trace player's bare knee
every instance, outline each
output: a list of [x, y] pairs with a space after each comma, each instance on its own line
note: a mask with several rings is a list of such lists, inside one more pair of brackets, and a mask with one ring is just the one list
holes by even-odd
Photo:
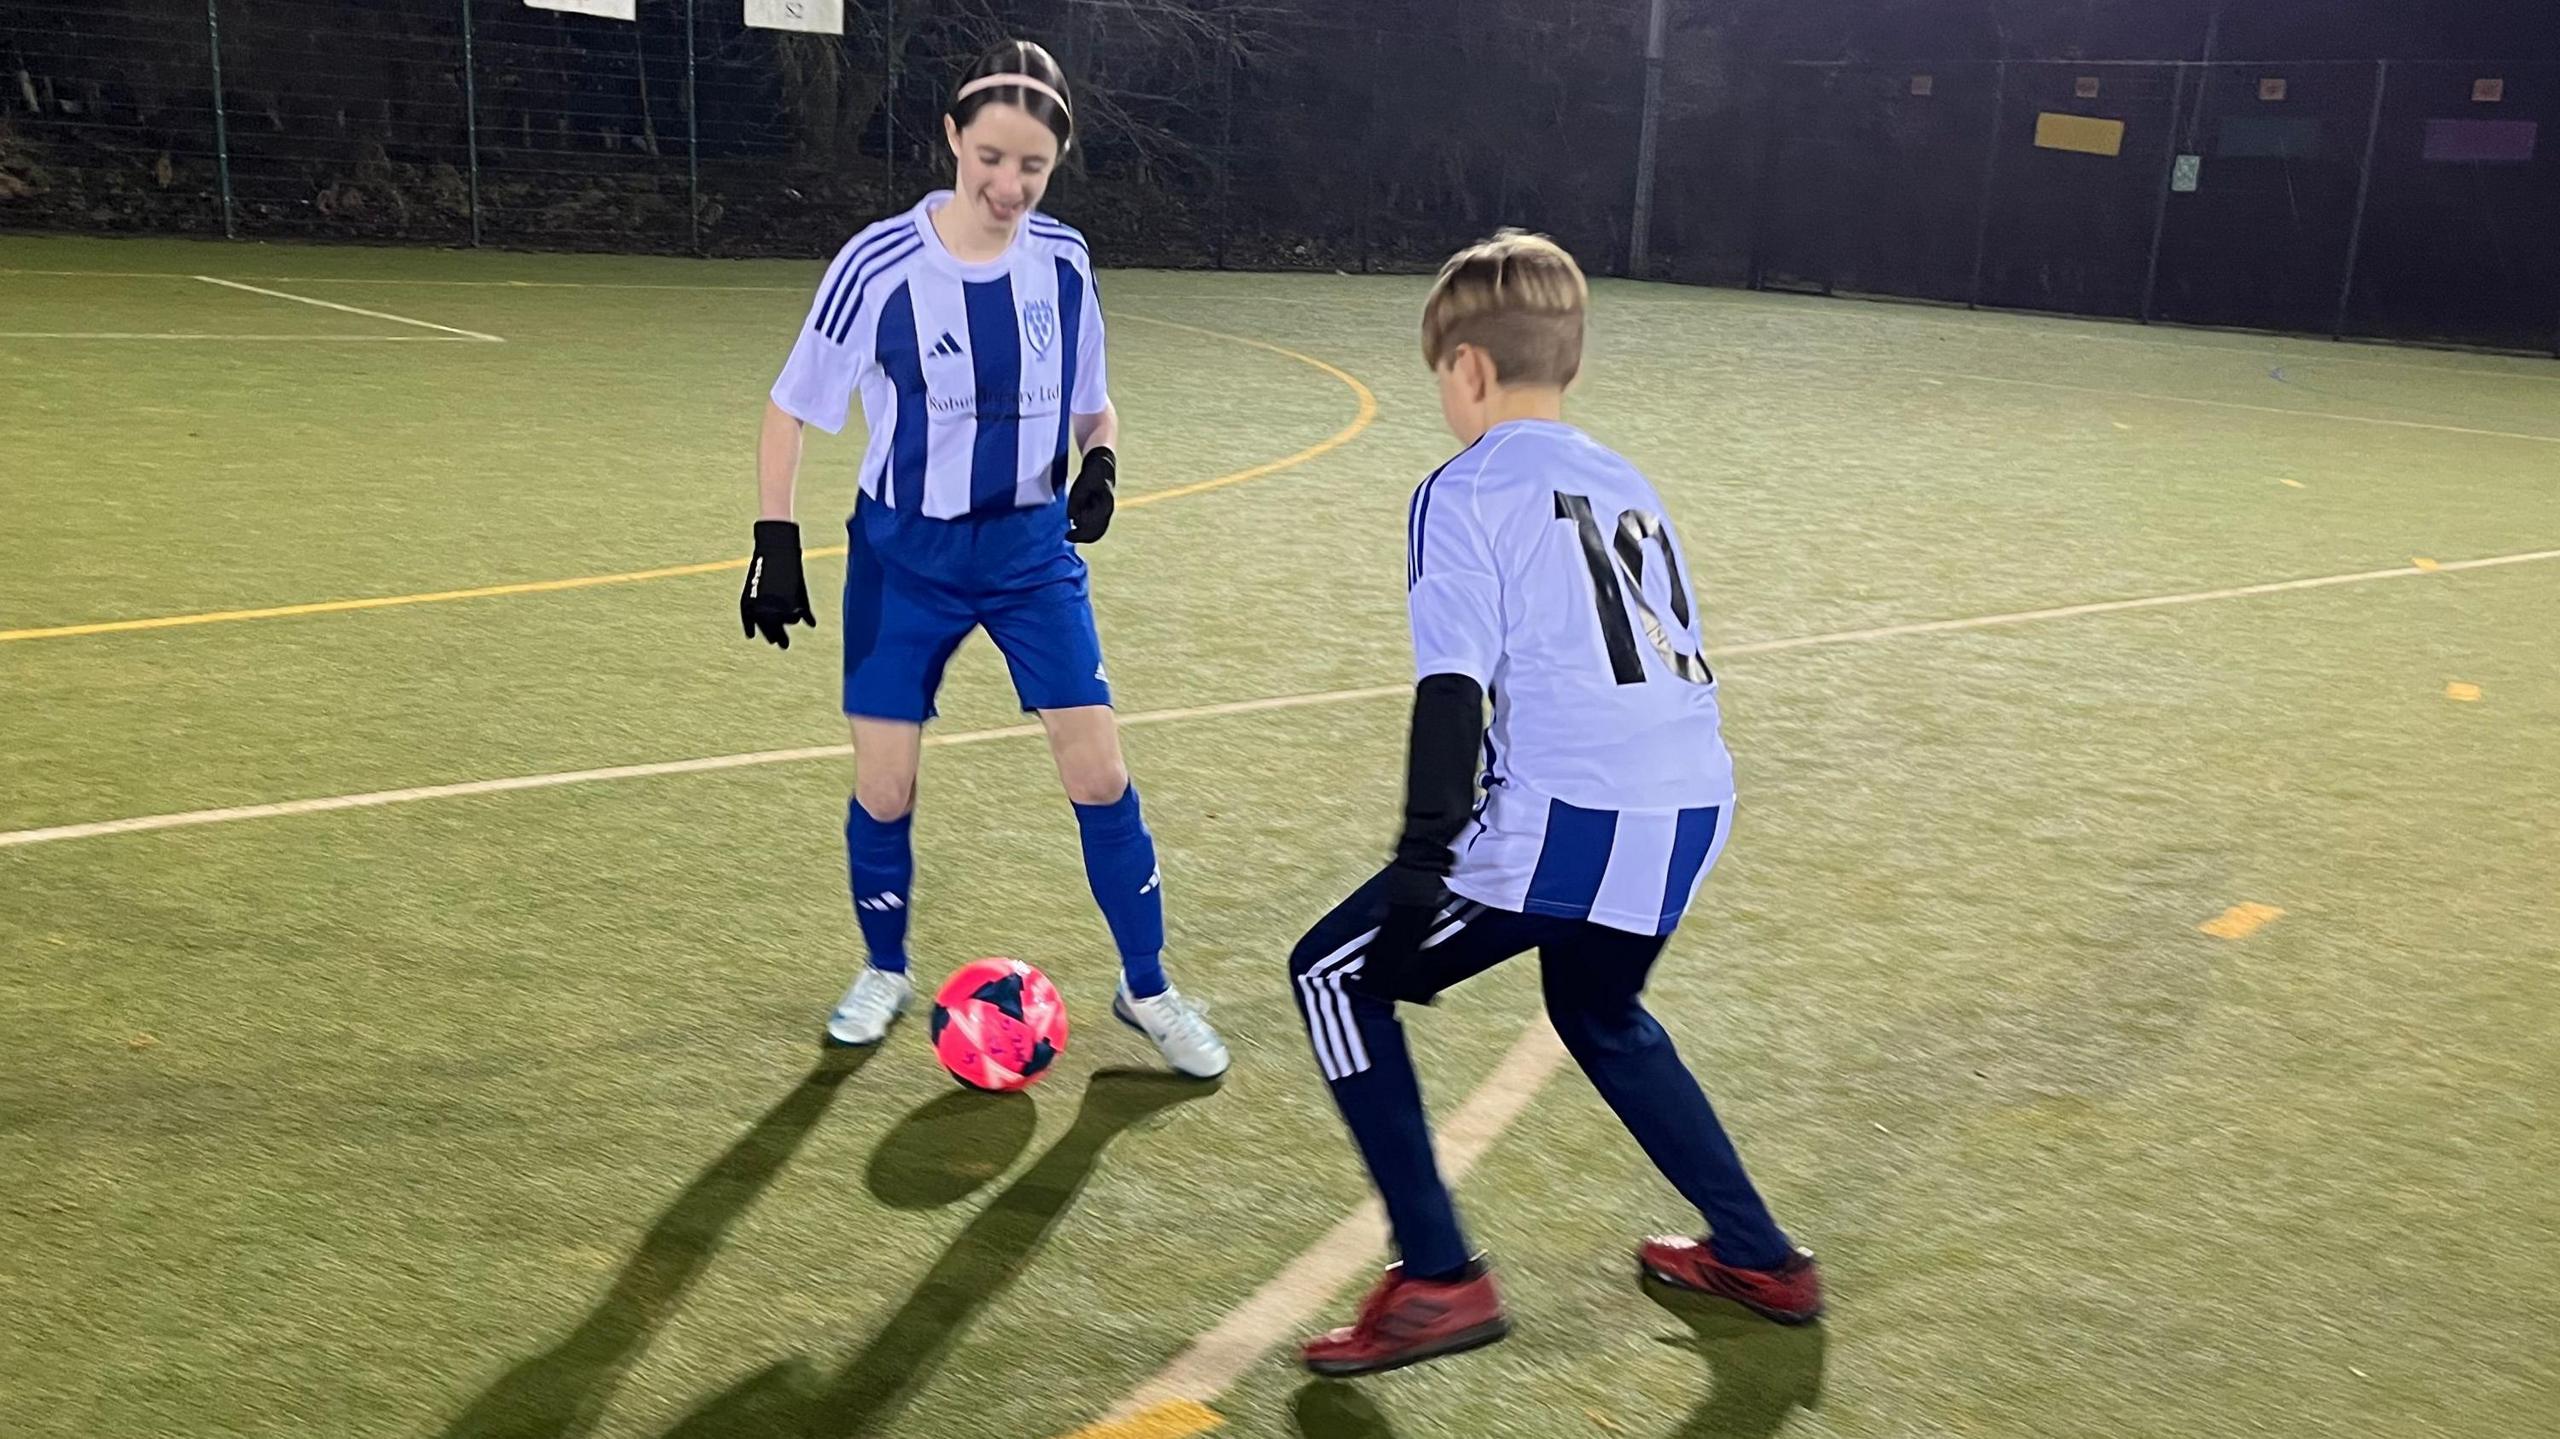
[[914, 774], [876, 775], [865, 773], [858, 777], [855, 789], [855, 800], [872, 819], [885, 823], [897, 821], [910, 815], [915, 807], [916, 787]]
[[1115, 804], [1128, 792], [1131, 782], [1127, 769], [1114, 756], [1107, 759], [1080, 760], [1062, 757], [1060, 775], [1069, 800], [1076, 805], [1094, 806]]

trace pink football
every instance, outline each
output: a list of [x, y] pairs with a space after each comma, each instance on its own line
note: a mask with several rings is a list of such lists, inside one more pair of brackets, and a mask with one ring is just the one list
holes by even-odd
[[1036, 967], [1010, 959], [984, 958], [960, 968], [938, 990], [931, 1018], [931, 1035], [937, 1059], [961, 1083], [987, 1092], [1011, 1092], [1026, 1088], [1044, 1075], [1067, 1046], [1068, 1026], [1063, 1002], [1051, 981]]

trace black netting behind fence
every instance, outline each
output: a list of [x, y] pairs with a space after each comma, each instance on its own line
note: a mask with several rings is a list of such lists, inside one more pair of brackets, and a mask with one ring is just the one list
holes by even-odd
[[2355, 287], [2346, 322], [2354, 332], [2402, 339], [2468, 341], [2526, 348], [2560, 347], [2560, 66], [2506, 67], [2392, 64], [2388, 76]]
[[2011, 63], [1935, 67], [1785, 66], [1774, 83], [1752, 272], [1759, 284], [2145, 319], [2551, 350], [2560, 347], [2560, 68], [2477, 63]]
[[[1047, 42], [1077, 79], [1080, 144], [1053, 188], [1049, 208], [1085, 228], [1113, 263], [1270, 269], [1417, 270], [1502, 223], [1552, 232], [1598, 270], [1631, 263], [1646, 0], [1486, 0], [1454, 28], [1444, 0], [880, 0], [846, 5], [842, 36], [748, 28], [740, 0], [639, 0], [633, 23], [496, 0], [21, 0], [0, 14], [0, 226], [722, 255], [821, 255], [944, 173], [940, 110], [949, 79], [994, 38], [1021, 33]], [[1735, 48], [1730, 30], [1694, 16], [1670, 29], [1646, 275], [2186, 322], [2553, 349], [2560, 337], [2560, 66], [2427, 62], [1973, 62], [1932, 65], [1770, 64]]]

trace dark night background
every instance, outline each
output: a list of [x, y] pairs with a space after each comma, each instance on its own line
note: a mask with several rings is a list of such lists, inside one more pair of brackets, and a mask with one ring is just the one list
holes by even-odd
[[[1601, 269], [1628, 267], [1644, 70], [1645, 0], [919, 0], [849, 5], [841, 39], [745, 29], [735, 0], [641, 0], [638, 25], [527, 9], [515, 0], [226, 0], [218, 20], [234, 232], [259, 237], [813, 256], [933, 179], [941, 87], [974, 50], [1007, 33], [1043, 39], [1076, 76], [1085, 144], [1050, 207], [1087, 228], [1116, 263], [1253, 268], [1416, 269], [1499, 222], [1548, 229]], [[1671, 0], [1649, 274], [2318, 330], [2336, 323], [2350, 231], [2359, 231], [2357, 331], [2549, 348], [2560, 329], [2560, 133], [2547, 133], [2529, 164], [2442, 165], [2419, 153], [2428, 120], [2490, 117], [2560, 130], [2560, 9], [2547, 0], [2412, 5], [2375, 0]], [[202, 0], [14, 0], [0, 15], [0, 228], [221, 233], [213, 55]], [[2285, 76], [2308, 139], [2287, 157], [2235, 157], [2219, 126], [2256, 106], [2263, 77]], [[2056, 158], [2028, 142], [2044, 109], [2125, 120], [2122, 156]], [[2170, 156], [2205, 153], [2204, 190], [2162, 201]], [[2290, 65], [2092, 69], [2100, 61], [2196, 61]], [[2473, 104], [2472, 81], [2494, 73], [2509, 87], [2496, 107]], [[2377, 125], [2372, 60], [2395, 62]], [[2093, 72], [2105, 80], [2094, 102], [2072, 88]], [[1915, 101], [1909, 79], [1925, 70], [1936, 91]]]

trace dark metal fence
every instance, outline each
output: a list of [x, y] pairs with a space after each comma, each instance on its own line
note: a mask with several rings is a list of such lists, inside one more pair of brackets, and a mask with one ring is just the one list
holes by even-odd
[[22, 0], [0, 15], [0, 227], [735, 255], [818, 254], [944, 173], [939, 111], [949, 80], [992, 39], [1019, 32], [1044, 39], [1078, 78], [1080, 144], [1051, 201], [1124, 264], [1350, 269], [1418, 268], [1502, 222], [1548, 229], [1599, 265], [1626, 253], [1646, 0], [1487, 0], [1480, 28], [1454, 35], [1418, 0], [1300, 7], [1198, 0], [880, 0], [846, 5], [843, 35], [791, 34], [745, 26], [739, 0], [639, 0], [636, 23], [529, 8], [518, 0], [423, 0], [379, 7], [336, 0]]
[[2473, 62], [2078, 62], [1878, 68], [1821, 64], [1786, 66], [1777, 84], [1752, 274], [1755, 283], [2127, 318], [2560, 351], [2560, 67]]
[[1081, 144], [1050, 202], [1120, 264], [1350, 270], [1421, 269], [1501, 223], [1554, 233], [1594, 268], [1680, 280], [1896, 296], [2119, 317], [2549, 350], [2560, 347], [2560, 66], [2445, 62], [1971, 62], [1934, 65], [1761, 64], [1697, 23], [1671, 28], [1645, 247], [1635, 237], [1648, 0], [1481, 0], [1470, 26], [1449, 27], [1442, 0], [850, 0], [842, 36], [749, 29], [739, 0], [639, 0], [634, 23], [530, 8], [519, 0], [16, 0], [0, 17], [0, 227], [723, 255], [820, 255], [942, 174], [939, 106], [949, 79], [992, 38], [1022, 32], [1047, 41], [1078, 79]]

